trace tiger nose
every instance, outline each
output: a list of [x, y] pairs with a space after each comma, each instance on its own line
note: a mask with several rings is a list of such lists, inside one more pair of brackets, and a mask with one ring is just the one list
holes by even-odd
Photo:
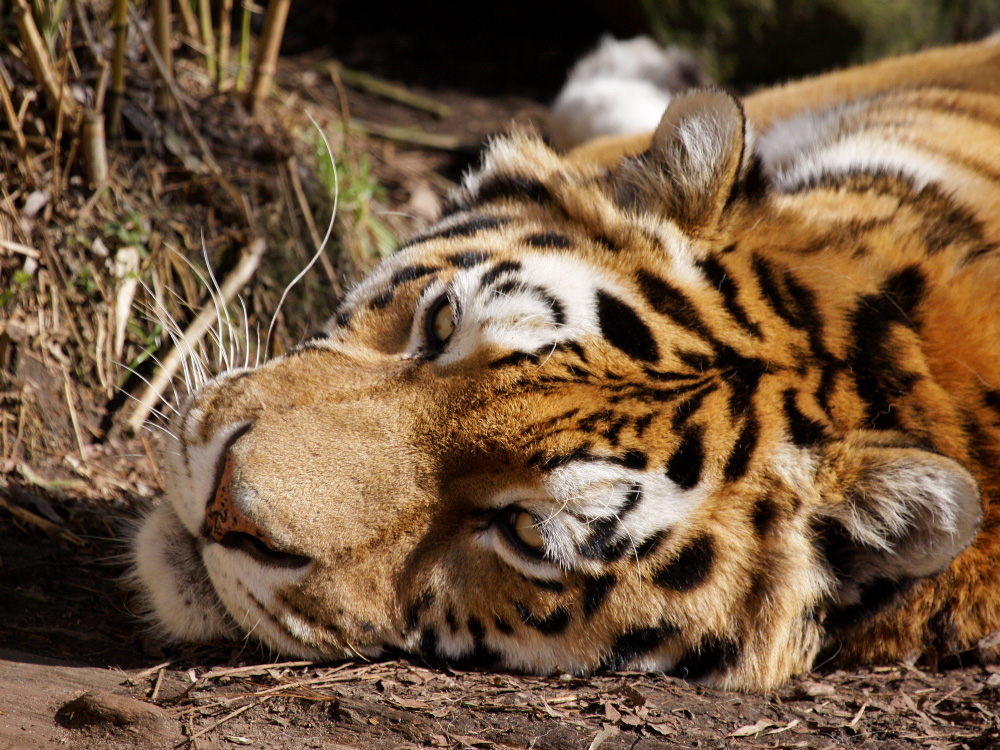
[[232, 452], [227, 450], [222, 474], [213, 498], [207, 505], [205, 517], [206, 523], [205, 533], [219, 543], [229, 543], [236, 535], [247, 535], [252, 537], [273, 551], [278, 551], [274, 540], [264, 528], [242, 514], [233, 496], [232, 481], [236, 460]]

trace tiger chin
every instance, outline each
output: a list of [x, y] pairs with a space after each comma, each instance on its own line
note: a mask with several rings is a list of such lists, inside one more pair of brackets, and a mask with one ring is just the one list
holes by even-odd
[[710, 88], [675, 95], [653, 132], [603, 136], [560, 156], [531, 133], [497, 139], [434, 226], [404, 244], [345, 297], [322, 332], [258, 368], [226, 371], [190, 394], [174, 421], [164, 458], [166, 497], [147, 516], [134, 541], [135, 578], [160, 632], [174, 641], [251, 637], [287, 656], [336, 660], [403, 651], [433, 660], [536, 673], [647, 669], [730, 689], [765, 691], [829, 658], [841, 665], [975, 654], [995, 659], [1000, 610], [1000, 45], [990, 41], [920, 53], [761, 92], [742, 101]]

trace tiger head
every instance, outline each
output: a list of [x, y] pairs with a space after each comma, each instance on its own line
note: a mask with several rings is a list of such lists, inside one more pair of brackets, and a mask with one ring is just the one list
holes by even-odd
[[[730, 688], [763, 690], [808, 667], [858, 617], [873, 615], [907, 587], [947, 567], [974, 535], [981, 511], [977, 483], [959, 463], [910, 434], [911, 413], [946, 428], [952, 418], [916, 385], [894, 405], [898, 419], [889, 429], [871, 429], [866, 396], [851, 380], [853, 313], [842, 281], [787, 272], [782, 253], [816, 229], [773, 186], [757, 155], [740, 103], [725, 94], [705, 90], [678, 99], [668, 108], [648, 150], [607, 167], [558, 155], [532, 135], [516, 134], [496, 141], [435, 226], [406, 243], [346, 296], [323, 331], [263, 366], [226, 372], [191, 394], [175, 421], [165, 455], [166, 500], [149, 513], [135, 539], [136, 574], [156, 623], [175, 640], [251, 636], [285, 655], [322, 659], [407, 652], [435, 660], [527, 671], [657, 670]], [[903, 358], [912, 338], [904, 323], [888, 320], [884, 331]], [[901, 292], [897, 304], [921, 305]]]

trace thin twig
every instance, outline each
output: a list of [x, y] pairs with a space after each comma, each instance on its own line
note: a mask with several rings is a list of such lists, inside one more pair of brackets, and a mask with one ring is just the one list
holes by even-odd
[[217, 70], [215, 46], [216, 42], [212, 28], [211, 17], [211, 12], [209, 0], [198, 0], [199, 22], [204, 49], [204, 54], [207, 73], [210, 80], [216, 81], [218, 73]]
[[253, 275], [266, 248], [266, 243], [261, 239], [256, 239], [244, 250], [238, 263], [220, 285], [217, 299], [206, 304], [180, 337], [176, 345], [162, 361], [161, 365], [139, 398], [127, 423], [131, 429], [138, 431], [162, 397], [185, 359], [194, 351], [203, 337], [217, 320], [216, 302], [223, 307], [232, 301]]
[[375, 94], [418, 110], [428, 112], [439, 118], [444, 119], [449, 117], [451, 113], [451, 107], [430, 97], [415, 93], [404, 87], [375, 77], [367, 73], [346, 68], [338, 63], [330, 63], [331, 72], [335, 70], [343, 82], [352, 87]]
[[211, 725], [201, 730], [173, 746], [175, 750], [189, 744], [225, 723], [240, 715], [253, 707], [261, 705], [274, 696], [265, 696], [254, 702], [248, 704], [237, 709]]
[[378, 123], [353, 119], [349, 128], [351, 133], [377, 137], [406, 145], [449, 151], [456, 151], [462, 149], [464, 145], [458, 136], [447, 134], [429, 133], [415, 127], [407, 127], [389, 126]]
[[68, 372], [64, 369], [63, 371], [64, 381], [64, 393], [80, 456], [81, 463], [86, 466], [87, 462], [85, 448], [77, 414], [74, 404]]

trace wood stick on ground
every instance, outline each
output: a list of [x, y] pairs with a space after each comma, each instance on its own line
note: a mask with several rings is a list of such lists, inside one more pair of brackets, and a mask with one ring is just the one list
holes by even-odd
[[158, 109], [164, 110], [170, 107], [172, 97], [169, 88], [173, 78], [173, 69], [170, 0], [153, 0], [154, 37], [157, 50], [163, 63], [162, 67], [158, 66], [162, 84], [156, 90], [156, 105]]
[[456, 151], [462, 149], [464, 145], [458, 136], [447, 134], [429, 133], [415, 127], [409, 127], [391, 126], [354, 119], [350, 125], [350, 132], [367, 136], [374, 136], [402, 144], [447, 151]]
[[125, 56], [128, 26], [128, 0], [115, 0], [110, 21], [111, 30], [114, 35], [114, 44], [111, 60], [111, 82], [107, 98], [107, 133], [109, 137], [118, 138], [121, 116], [121, 107], [125, 92]]
[[44, 40], [36, 25], [31, 11], [26, 0], [13, 0], [13, 13], [20, 35], [20, 45], [29, 61], [37, 83], [41, 86], [50, 106], [64, 117], [68, 125], [67, 130], [76, 126], [79, 118], [79, 107], [72, 93], [59, 76]]
[[[126, 424], [134, 431], [138, 431], [162, 397], [187, 356], [194, 351], [203, 337], [217, 321], [217, 309], [214, 301], [209, 300], [181, 336], [178, 345], [162, 360], [162, 364], [140, 396]], [[239, 262], [221, 283], [219, 291], [219, 304], [224, 306], [231, 302], [252, 277], [266, 248], [266, 243], [261, 239], [256, 239], [242, 252]]]
[[451, 107], [430, 97], [418, 94], [402, 86], [375, 77], [367, 73], [346, 68], [336, 63], [330, 64], [331, 71], [335, 70], [343, 82], [352, 87], [366, 91], [400, 103], [418, 110], [428, 112], [439, 118], [444, 119], [449, 117], [451, 113]]
[[266, 11], [264, 24], [259, 43], [252, 82], [248, 98], [248, 105], [253, 116], [258, 116], [263, 99], [268, 95], [276, 68], [279, 49], [289, 11], [291, 0], [269, 0]]
[[173, 746], [175, 750], [193, 742], [204, 735], [252, 708], [261, 705], [274, 696], [266, 696], [259, 699], [239, 708], [207, 727], [201, 730]]
[[230, 198], [246, 223], [246, 226], [253, 230], [254, 222], [248, 205], [242, 196], [225, 177], [217, 161], [192, 120], [182, 99], [182, 95], [174, 80], [166, 75], [166, 68], [147, 30], [142, 26], [134, 8], [129, 6], [128, 10], [132, 23], [138, 30], [147, 48], [148, 53], [161, 76], [166, 81], [186, 130], [197, 147], [204, 162], [213, 176]]

